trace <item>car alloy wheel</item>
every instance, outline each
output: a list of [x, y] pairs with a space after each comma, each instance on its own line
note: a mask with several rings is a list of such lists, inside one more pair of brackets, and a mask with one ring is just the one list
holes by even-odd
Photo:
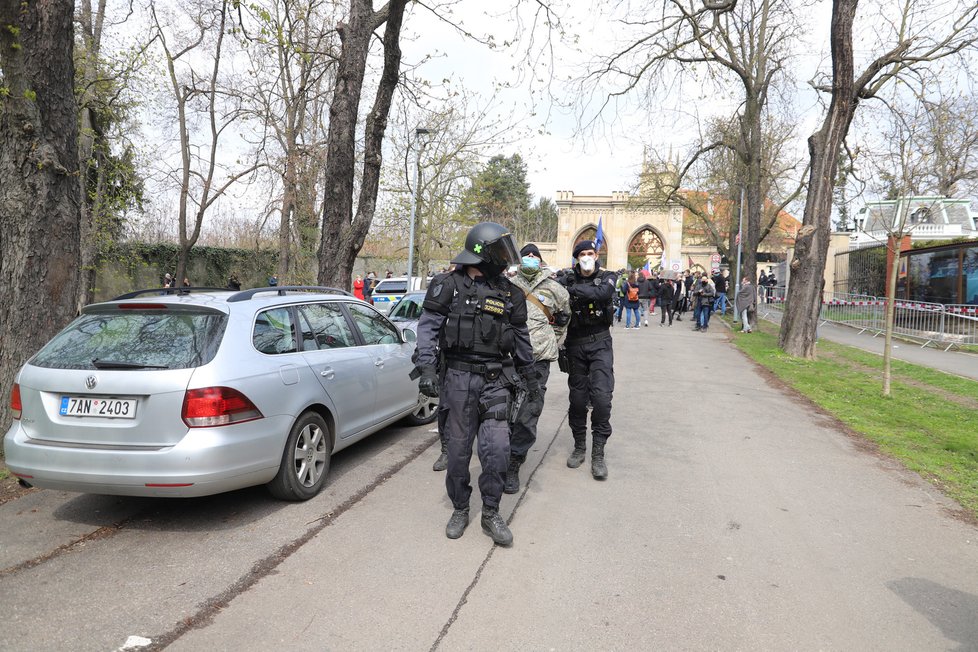
[[328, 456], [326, 442], [328, 438], [324, 428], [315, 423], [308, 423], [299, 433], [296, 443], [293, 457], [295, 472], [298, 480], [303, 486], [312, 487], [316, 485], [327, 468], [327, 460]]
[[416, 426], [430, 424], [436, 419], [439, 405], [439, 399], [427, 396], [419, 392], [418, 402], [413, 412], [404, 419], [408, 424]]
[[317, 495], [324, 485], [329, 470], [332, 447], [331, 433], [325, 421], [318, 413], [310, 411], [302, 414], [293, 425], [286, 443], [280, 467], [276, 476], [267, 486], [272, 495], [279, 499], [296, 501], [309, 499]]

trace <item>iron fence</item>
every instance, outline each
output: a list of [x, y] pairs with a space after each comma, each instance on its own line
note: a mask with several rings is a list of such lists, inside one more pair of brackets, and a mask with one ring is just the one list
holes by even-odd
[[865, 294], [870, 295], [884, 294], [886, 270], [887, 252], [885, 245], [878, 245], [853, 249], [835, 254], [834, 261], [835, 269], [833, 290], [837, 293]]
[[[945, 304], [896, 299], [894, 317], [894, 335], [920, 342], [922, 347], [933, 345], [948, 350], [952, 347], [966, 345], [978, 345], [978, 306], [970, 304]], [[885, 333], [885, 317], [887, 300], [882, 297], [860, 294], [825, 292], [820, 313], [820, 323], [830, 322], [855, 328], [862, 332], [870, 332], [875, 336]], [[786, 287], [780, 286], [761, 293], [758, 300], [758, 316], [771, 319], [771, 313], [782, 313], [786, 297]]]

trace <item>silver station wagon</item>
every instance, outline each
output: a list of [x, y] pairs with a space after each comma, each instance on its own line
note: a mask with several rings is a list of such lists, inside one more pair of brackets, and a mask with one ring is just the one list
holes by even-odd
[[88, 307], [22, 367], [10, 394], [14, 421], [3, 441], [7, 466], [19, 479], [33, 486], [90, 493], [147, 496], [202, 496], [265, 483], [273, 495], [284, 500], [308, 500], [322, 489], [329, 469], [331, 454], [399, 420], [418, 426], [434, 421], [438, 404], [418, 392], [418, 382], [410, 378], [414, 331], [401, 331], [370, 306], [337, 289], [303, 287], [271, 287], [236, 292], [187, 289], [141, 291]]

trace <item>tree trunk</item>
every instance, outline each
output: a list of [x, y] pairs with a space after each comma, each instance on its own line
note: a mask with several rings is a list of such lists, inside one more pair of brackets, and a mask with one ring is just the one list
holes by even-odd
[[93, 90], [98, 79], [99, 71], [101, 36], [107, 0], [99, 0], [93, 15], [91, 0], [80, 0], [81, 41], [84, 45], [80, 57], [83, 66], [80, 72], [81, 86], [79, 93], [80, 124], [78, 148], [79, 170], [78, 180], [80, 188], [80, 276], [77, 306], [78, 310], [92, 301], [94, 294], [98, 253], [98, 216], [102, 206], [106, 172], [104, 163], [96, 160], [97, 152], [107, 147], [96, 113], [91, 105], [94, 100]]
[[0, 302], [7, 317], [0, 321], [0, 432], [9, 425], [9, 393], [18, 368], [75, 315], [78, 284], [80, 203], [78, 179], [78, 115], [74, 92], [72, 2], [67, 0], [28, 3], [0, 2], [0, 67], [9, 94], [0, 98], [0, 216]]
[[833, 65], [832, 99], [822, 127], [808, 140], [811, 163], [808, 190], [802, 226], [797, 235], [785, 308], [779, 335], [779, 346], [789, 355], [810, 359], [815, 358], [816, 329], [821, 308], [825, 266], [831, 228], [830, 216], [840, 148], [847, 134], [856, 107], [852, 37], [852, 27], [858, 0], [834, 0], [831, 28], [831, 45]]
[[[338, 27], [343, 45], [338, 65], [330, 113], [325, 178], [323, 222], [319, 251], [319, 284], [349, 289], [351, 285], [353, 266], [370, 226], [374, 214], [382, 160], [381, 147], [393, 96], [399, 77], [401, 53], [399, 39], [404, 10], [407, 0], [392, 0], [378, 12], [373, 12], [371, 0], [352, 0], [348, 23]], [[353, 203], [356, 129], [363, 86], [365, 67], [372, 35], [385, 21], [384, 46], [384, 66], [372, 109], [367, 116], [364, 143], [364, 157], [359, 196], [355, 216]]]
[[883, 396], [889, 397], [891, 392], [891, 367], [893, 326], [894, 322], [896, 289], [901, 252], [900, 251], [903, 234], [902, 231], [898, 234], [889, 238], [886, 246], [892, 248], [891, 265], [887, 272], [889, 279], [887, 286], [887, 299], [885, 311], [885, 325], [883, 359], [883, 387], [882, 392]]

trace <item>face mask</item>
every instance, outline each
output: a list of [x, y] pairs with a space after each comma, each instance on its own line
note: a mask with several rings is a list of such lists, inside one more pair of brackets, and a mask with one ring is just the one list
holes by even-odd
[[594, 270], [595, 266], [595, 258], [592, 256], [581, 256], [578, 260], [582, 271], [586, 272], [590, 272]]
[[486, 278], [493, 278], [498, 276], [506, 269], [506, 265], [488, 263], [484, 262], [476, 266], [483, 274]]
[[521, 266], [523, 270], [530, 271], [534, 271], [539, 269], [540, 265], [540, 260], [533, 256], [524, 256], [521, 261]]

